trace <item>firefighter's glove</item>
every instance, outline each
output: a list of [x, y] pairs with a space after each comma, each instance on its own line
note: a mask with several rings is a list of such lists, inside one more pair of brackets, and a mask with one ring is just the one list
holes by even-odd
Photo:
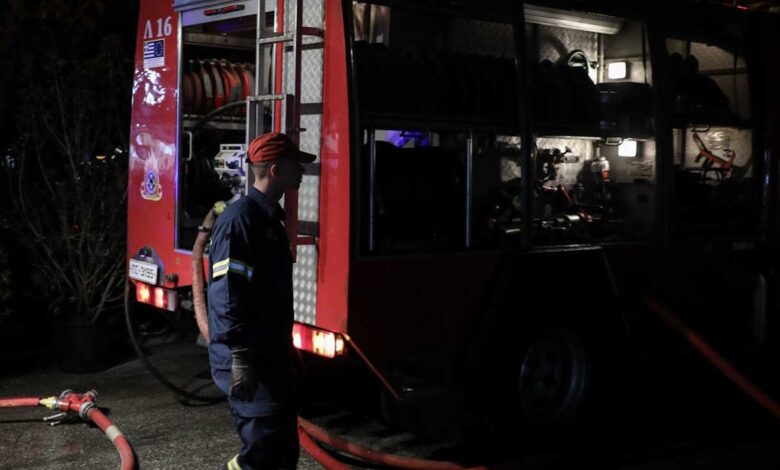
[[257, 375], [254, 357], [251, 349], [245, 348], [231, 350], [232, 358], [231, 377], [230, 396], [236, 400], [246, 402], [252, 400], [257, 387]]

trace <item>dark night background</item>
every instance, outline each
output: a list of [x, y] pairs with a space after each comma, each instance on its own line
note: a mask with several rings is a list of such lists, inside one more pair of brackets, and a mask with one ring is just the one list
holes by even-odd
[[125, 221], [126, 152], [130, 117], [130, 94], [138, 9], [137, 1], [110, 0], [5, 0], [0, 18], [0, 110], [0, 150], [0, 176], [0, 368], [4, 372], [27, 370], [44, 361], [49, 362], [54, 342], [53, 326], [72, 323], [107, 324], [119, 336], [117, 307], [123, 284]]

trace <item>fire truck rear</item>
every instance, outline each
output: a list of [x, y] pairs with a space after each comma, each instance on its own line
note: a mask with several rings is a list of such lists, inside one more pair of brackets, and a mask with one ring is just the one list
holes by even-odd
[[244, 160], [247, 141], [269, 130], [286, 132], [318, 159], [307, 168], [300, 191], [283, 197], [295, 266], [295, 346], [324, 357], [352, 356], [373, 372], [384, 387], [388, 412], [416, 403], [430, 412], [461, 416], [466, 408], [490, 415], [512, 411], [539, 425], [566, 423], [577, 416], [614, 367], [629, 365], [631, 358], [658, 351], [657, 324], [636, 301], [636, 293], [657, 298], [736, 357], [765, 349], [776, 304], [776, 258], [772, 258], [777, 232], [777, 134], [769, 126], [772, 66], [763, 45], [777, 37], [766, 17], [732, 8], [675, 2], [675, 16], [664, 1], [626, 7], [622, 2], [407, 2], [142, 0], [134, 82], [131, 146], [128, 248], [131, 310], [150, 307], [128, 321], [141, 339], [175, 320], [194, 326], [192, 283], [202, 289], [202, 270], [193, 270], [193, 247], [209, 213], [243, 195], [252, 182]]

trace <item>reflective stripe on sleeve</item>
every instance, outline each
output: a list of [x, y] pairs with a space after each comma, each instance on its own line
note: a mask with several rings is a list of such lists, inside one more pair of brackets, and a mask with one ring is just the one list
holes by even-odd
[[227, 273], [230, 260], [229, 258], [213, 264], [213, 277], [221, 276]]
[[253, 273], [253, 268], [241, 260], [228, 258], [218, 262], [213, 265], [213, 278], [227, 274], [229, 272], [243, 276], [250, 280], [251, 280]]

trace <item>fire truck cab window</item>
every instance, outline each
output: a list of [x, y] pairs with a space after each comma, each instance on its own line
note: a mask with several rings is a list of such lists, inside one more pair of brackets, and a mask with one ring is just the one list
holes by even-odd
[[[526, 10], [526, 33], [531, 74], [534, 145], [532, 151], [532, 216], [533, 242], [539, 245], [602, 242], [645, 239], [652, 235], [656, 209], [656, 150], [652, 102], [652, 73], [644, 23], [638, 21], [579, 12], [532, 7]], [[566, 19], [565, 24], [550, 21], [551, 17]]]

